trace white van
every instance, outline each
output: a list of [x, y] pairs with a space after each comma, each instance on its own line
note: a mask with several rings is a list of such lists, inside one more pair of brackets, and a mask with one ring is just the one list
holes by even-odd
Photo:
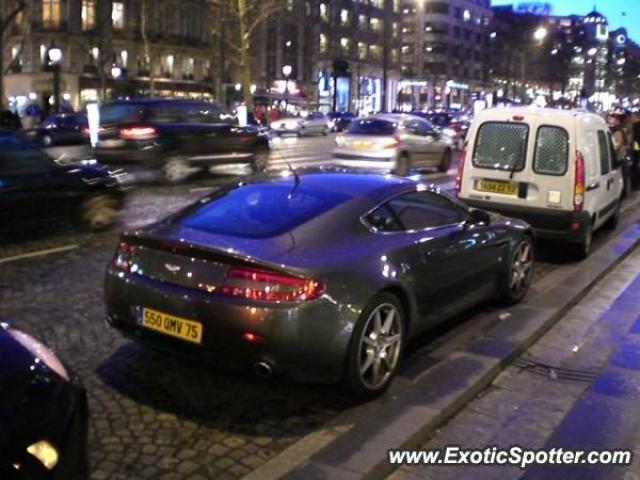
[[623, 180], [621, 170], [606, 123], [596, 114], [580, 110], [557, 110], [520, 107], [484, 110], [477, 115], [469, 131], [456, 182], [457, 196], [471, 206], [495, 211], [524, 220], [531, 224], [539, 238], [561, 239], [574, 244], [578, 254], [584, 258], [589, 254], [593, 232], [604, 225], [615, 228], [619, 219]]

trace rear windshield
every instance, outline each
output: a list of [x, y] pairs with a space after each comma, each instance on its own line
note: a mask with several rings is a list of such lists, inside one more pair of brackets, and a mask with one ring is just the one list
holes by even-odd
[[142, 105], [128, 104], [116, 104], [112, 105], [106, 105], [100, 109], [100, 122], [103, 124], [115, 124], [139, 122], [142, 121], [144, 113], [144, 108]]
[[364, 135], [393, 135], [397, 127], [395, 123], [389, 121], [376, 119], [366, 119], [368, 120], [353, 121], [350, 125], [348, 132], [349, 134]]
[[536, 149], [533, 168], [536, 173], [561, 176], [565, 174], [568, 168], [569, 146], [569, 140], [567, 131], [563, 128], [551, 126], [541, 126], [538, 130], [536, 142]]
[[304, 188], [304, 177], [296, 189], [292, 178], [291, 184], [261, 184], [245, 185], [230, 191], [198, 208], [190, 211], [176, 221], [183, 226], [212, 233], [247, 238], [267, 238], [282, 234], [318, 216], [350, 198], [347, 194], [337, 193], [311, 188]]
[[525, 165], [526, 154], [529, 129], [528, 125], [503, 122], [486, 122], [479, 127], [473, 157], [473, 163], [476, 167], [506, 170], [521, 171]]

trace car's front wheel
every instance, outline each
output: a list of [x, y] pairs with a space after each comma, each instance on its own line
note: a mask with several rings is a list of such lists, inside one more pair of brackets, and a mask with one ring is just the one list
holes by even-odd
[[170, 157], [162, 167], [162, 173], [165, 180], [169, 183], [178, 183], [187, 179], [190, 175], [194, 173], [186, 159], [179, 156]]
[[533, 240], [528, 236], [524, 236], [518, 243], [512, 251], [502, 284], [499, 299], [503, 304], [512, 305], [520, 302], [527, 292], [532, 280], [534, 261], [534, 247]]
[[44, 134], [41, 138], [41, 144], [45, 147], [49, 147], [53, 146], [54, 142], [54, 141], [52, 136], [48, 134]]
[[387, 389], [395, 375], [401, 358], [405, 340], [405, 319], [402, 307], [397, 297], [387, 292], [383, 292], [375, 296], [366, 308], [362, 312], [353, 332], [349, 348], [345, 380], [350, 391], [358, 396], [367, 397], [375, 397], [381, 394]]
[[448, 149], [443, 152], [438, 170], [441, 172], [446, 172], [449, 170], [451, 162], [451, 151]]
[[410, 156], [406, 153], [402, 153], [398, 158], [396, 162], [396, 166], [393, 173], [399, 176], [407, 176], [409, 172], [410, 168]]
[[82, 218], [85, 224], [92, 230], [102, 230], [114, 223], [118, 213], [118, 200], [113, 195], [102, 193], [93, 196], [87, 199], [82, 206]]

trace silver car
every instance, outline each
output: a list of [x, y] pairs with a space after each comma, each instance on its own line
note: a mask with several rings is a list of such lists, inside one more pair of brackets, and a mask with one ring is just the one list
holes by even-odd
[[331, 129], [330, 120], [325, 113], [317, 111], [313, 111], [304, 116], [296, 116], [286, 117], [273, 121], [270, 126], [273, 131], [279, 134], [295, 134], [299, 136], [317, 134], [328, 135]]
[[336, 137], [336, 147], [333, 152], [334, 162], [346, 166], [388, 171], [405, 176], [411, 169], [434, 167], [443, 172], [448, 170], [451, 162], [452, 146], [428, 121], [414, 115], [400, 114], [379, 114], [374, 116], [353, 121], [345, 134]]

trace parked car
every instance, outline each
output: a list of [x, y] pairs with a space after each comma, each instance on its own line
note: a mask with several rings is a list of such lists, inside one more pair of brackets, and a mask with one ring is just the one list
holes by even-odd
[[269, 152], [269, 139], [254, 126], [240, 127], [233, 123], [233, 117], [223, 110], [217, 103], [203, 101], [168, 99], [138, 99], [111, 103], [101, 108], [99, 140], [94, 152], [100, 162], [111, 164], [129, 163], [160, 171], [164, 179], [171, 182], [181, 181], [196, 173], [223, 164], [250, 164], [255, 171], [264, 170]]
[[0, 323], [0, 420], [0, 478], [11, 480], [84, 480], [89, 478], [88, 439], [88, 413], [86, 393], [79, 379], [47, 347], [29, 335], [4, 323]]
[[317, 111], [313, 111], [304, 116], [297, 116], [292, 115], [279, 118], [278, 120], [272, 121], [270, 126], [273, 131], [279, 134], [294, 134], [300, 136], [315, 134], [321, 134], [327, 136], [331, 128], [329, 117], [325, 113]]
[[463, 203], [406, 178], [368, 173], [314, 173], [278, 175], [227, 186], [165, 220], [145, 228], [123, 234], [106, 275], [107, 323], [145, 346], [177, 354], [215, 360], [238, 367], [253, 367], [258, 375], [286, 374], [301, 382], [334, 382], [343, 378], [354, 393], [367, 396], [381, 394], [394, 376], [405, 344], [417, 334], [481, 301], [497, 297], [510, 304], [522, 300], [531, 280], [533, 253], [531, 233], [526, 223], [467, 208]]
[[0, 129], [0, 231], [31, 223], [41, 223], [63, 218], [71, 218], [79, 220], [89, 227], [97, 229], [105, 227], [113, 222], [124, 202], [124, 193], [116, 177], [101, 165], [59, 164], [37, 145], [15, 132]]
[[351, 122], [353, 120], [358, 117], [354, 113], [348, 112], [331, 112], [326, 115], [330, 118], [331, 131], [336, 132], [341, 132], [347, 129]]
[[372, 117], [353, 121], [345, 133], [336, 137], [336, 147], [333, 152], [334, 162], [345, 166], [360, 167], [378, 170], [392, 171], [401, 176], [407, 175], [411, 169], [418, 168], [434, 167], [443, 172], [448, 171], [451, 161], [451, 147], [431, 125], [428, 121], [413, 115], [401, 114], [379, 114]]
[[622, 188], [622, 173], [614, 152], [613, 144], [604, 120], [595, 114], [582, 111], [516, 108], [486, 110], [478, 114], [469, 132], [467, 149], [461, 164], [457, 182], [458, 196], [472, 206], [489, 209], [523, 219], [532, 225], [539, 237], [564, 240], [574, 245], [577, 253], [583, 257], [587, 256], [591, 248], [593, 232], [604, 226], [615, 228], [619, 220]]
[[75, 113], [64, 113], [50, 116], [40, 124], [35, 133], [36, 140], [42, 145], [46, 147], [57, 145], [68, 145], [73, 144], [88, 143], [89, 139], [88, 132], [88, 121], [86, 115]]

